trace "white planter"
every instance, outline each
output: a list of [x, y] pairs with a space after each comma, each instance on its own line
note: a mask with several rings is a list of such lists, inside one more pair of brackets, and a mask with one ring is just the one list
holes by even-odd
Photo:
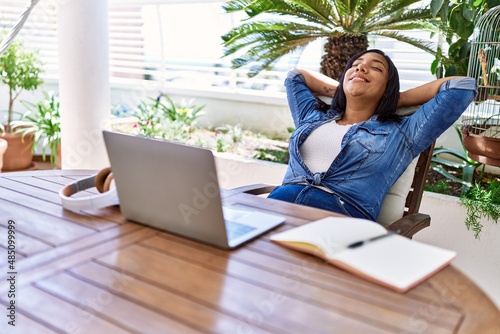
[[[466, 215], [466, 209], [460, 205], [458, 198], [425, 191], [419, 212], [430, 214], [432, 220], [431, 226], [421, 231], [414, 236], [415, 240], [457, 251], [457, 257], [452, 264], [463, 272], [488, 294], [494, 303], [500, 308], [500, 227], [490, 221], [482, 221], [484, 227], [479, 240], [475, 239], [472, 231], [467, 230], [464, 222]], [[258, 183], [279, 184], [284, 176], [286, 165], [252, 159], [225, 153], [215, 153], [217, 167], [221, 186], [227, 189], [250, 184]]]
[[8, 145], [8, 142], [4, 139], [0, 138], [0, 172], [1, 172], [3, 165], [3, 157]]
[[284, 176], [286, 169], [286, 165], [250, 158], [243, 157], [239, 155], [228, 153], [214, 153], [215, 159], [220, 185], [222, 188], [229, 189], [245, 185], [260, 183], [275, 184], [279, 184]]
[[457, 251], [457, 258], [452, 263], [463, 272], [488, 294], [494, 303], [500, 308], [500, 225], [485, 219], [481, 221], [484, 226], [479, 239], [475, 239], [472, 231], [467, 230], [465, 223], [466, 211], [465, 207], [461, 206], [458, 198], [450, 196], [428, 192], [424, 192], [424, 196], [421, 204], [420, 211], [431, 216], [431, 226], [423, 230], [414, 236], [415, 240]]

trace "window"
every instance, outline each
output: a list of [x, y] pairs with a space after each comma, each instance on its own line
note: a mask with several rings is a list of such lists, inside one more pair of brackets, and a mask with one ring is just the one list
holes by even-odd
[[[56, 11], [55, 1], [40, 1], [34, 8], [20, 33], [16, 36], [16, 40], [21, 40], [28, 47], [39, 51], [39, 55], [45, 64], [45, 78], [50, 79], [57, 79], [58, 73], [57, 48]], [[28, 6], [30, 2], [29, 0], [0, 0], [0, 29], [9, 31], [18, 20], [20, 16]]]
[[[283, 91], [283, 81], [287, 71], [295, 65], [318, 70], [322, 52], [322, 41], [314, 42], [302, 52], [282, 59], [277, 65], [274, 71], [269, 71], [251, 79], [247, 78], [245, 70], [231, 70], [230, 59], [221, 57], [223, 53], [220, 36], [240, 21], [236, 15], [224, 14], [221, 8], [222, 1], [200, 0], [156, 0], [109, 0], [109, 19], [110, 79], [112, 84], [138, 85], [147, 81], [153, 81], [164, 86], [193, 90], [202, 90], [222, 93], [236, 90], [250, 94], [271, 94]], [[41, 1], [37, 4], [19, 37], [28, 45], [40, 50], [40, 56], [46, 65], [45, 78], [56, 80], [58, 76], [57, 45], [57, 1]], [[391, 56], [399, 69], [402, 89], [406, 89], [433, 78], [430, 72], [430, 65], [433, 59], [431, 55], [405, 44], [390, 40], [376, 39], [371, 41], [372, 46], [383, 49]], [[9, 29], [27, 5], [30, 0], [0, 0], [0, 15], [3, 27]], [[422, 38], [427, 38], [430, 34], [421, 32], [414, 32]]]

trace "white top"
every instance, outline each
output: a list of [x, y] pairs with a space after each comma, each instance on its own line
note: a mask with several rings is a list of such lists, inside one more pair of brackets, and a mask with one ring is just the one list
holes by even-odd
[[335, 158], [341, 150], [341, 143], [344, 136], [352, 125], [340, 125], [335, 121], [331, 121], [320, 126], [311, 133], [299, 149], [301, 155], [305, 163], [312, 173], [316, 173], [325, 172], [330, 166]]

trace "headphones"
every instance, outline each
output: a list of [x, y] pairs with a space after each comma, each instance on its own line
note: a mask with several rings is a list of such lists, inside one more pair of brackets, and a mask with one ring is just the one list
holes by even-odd
[[[69, 210], [91, 210], [120, 204], [111, 168], [108, 167], [87, 178], [80, 179], [60, 189], [59, 194], [63, 207]], [[73, 198], [71, 196], [79, 192], [94, 187], [101, 193], [97, 195]]]

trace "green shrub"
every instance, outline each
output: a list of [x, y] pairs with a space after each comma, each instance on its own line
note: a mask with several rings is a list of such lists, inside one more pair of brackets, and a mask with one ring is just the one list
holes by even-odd
[[174, 140], [184, 140], [188, 138], [198, 117], [202, 115], [202, 109], [206, 106], [196, 106], [191, 99], [187, 104], [184, 100], [180, 103], [176, 103], [168, 96], [164, 94], [160, 94], [157, 98], [149, 98], [140, 101], [133, 115], [138, 119], [136, 126], [139, 135]]
[[466, 192], [460, 196], [460, 201], [466, 208], [468, 216], [465, 221], [468, 230], [473, 230], [475, 238], [479, 238], [483, 226], [480, 221], [483, 218], [487, 218], [497, 223], [500, 217], [500, 181], [496, 180], [491, 180], [485, 189], [480, 183], [477, 183]]

